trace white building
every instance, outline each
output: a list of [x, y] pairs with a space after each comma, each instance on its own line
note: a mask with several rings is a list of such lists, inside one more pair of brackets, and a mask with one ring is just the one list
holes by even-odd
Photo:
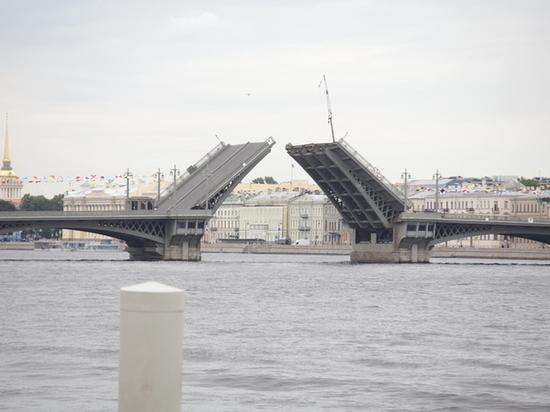
[[319, 244], [324, 242], [325, 238], [325, 210], [329, 201], [325, 195], [315, 194], [303, 194], [291, 200], [288, 207], [289, 231], [289, 236], [292, 241], [303, 239], [308, 240], [313, 244]]
[[[118, 187], [94, 186], [86, 182], [79, 189], [70, 191], [65, 194], [63, 201], [63, 211], [86, 212], [121, 211], [126, 210], [126, 187]], [[109, 237], [93, 233], [67, 229], [63, 229], [62, 240], [75, 241], [99, 240], [110, 239]], [[154, 200], [157, 196], [157, 183], [150, 183], [150, 184], [135, 188], [129, 192], [131, 197], [148, 197]], [[169, 185], [167, 182], [161, 182], [161, 189]]]
[[330, 201], [327, 201], [323, 206], [323, 243], [328, 244], [351, 244], [351, 237], [352, 231], [347, 225], [338, 211]]
[[[434, 192], [420, 192], [410, 197], [414, 211], [435, 210], [445, 213], [456, 214], [472, 214], [494, 216], [506, 216], [524, 218], [550, 218], [550, 192], [527, 193], [521, 192], [478, 192], [449, 192], [440, 194], [437, 206]], [[509, 238], [499, 235], [484, 235], [448, 242], [447, 246], [455, 246], [464, 247], [468, 246], [479, 247], [543, 247], [541, 243], [519, 238]]]
[[288, 222], [288, 216], [289, 202], [300, 194], [296, 192], [275, 192], [273, 193], [263, 193], [248, 199], [240, 210], [239, 225], [239, 239], [261, 239], [267, 242], [284, 242], [289, 237]]
[[0, 199], [8, 201], [17, 206], [19, 205], [22, 197], [22, 190], [23, 186], [20, 178], [16, 174], [11, 165], [10, 150], [10, 143], [7, 118], [6, 114], [6, 119], [4, 143], [2, 162], [0, 169]]
[[244, 204], [244, 200], [246, 196], [235, 194], [231, 194], [217, 210], [214, 215], [207, 224], [203, 238], [203, 242], [210, 243], [214, 243], [220, 240], [231, 239], [239, 239], [239, 232], [240, 212]]

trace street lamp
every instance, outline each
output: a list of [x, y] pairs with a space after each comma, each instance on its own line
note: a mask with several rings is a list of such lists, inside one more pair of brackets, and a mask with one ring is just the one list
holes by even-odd
[[127, 170], [123, 175], [123, 176], [126, 180], [126, 207], [128, 210], [129, 206], [129, 196], [130, 188], [129, 190], [130, 182], [130, 178], [134, 176], [133, 175], [130, 171], [128, 167]]
[[177, 168], [175, 164], [173, 168], [173, 169], [170, 170], [170, 175], [173, 176], [173, 192], [175, 192], [176, 188], [176, 184], [177, 178], [180, 174], [180, 170], [178, 169]]
[[406, 168], [402, 174], [401, 173], [401, 178], [404, 179], [404, 195], [405, 211], [409, 210], [408, 209], [408, 179], [412, 178], [411, 177], [411, 175]]
[[439, 211], [439, 193], [440, 195], [439, 186], [439, 180], [441, 177], [441, 175], [438, 169], [437, 169], [435, 174], [433, 176], [436, 182], [435, 187], [435, 208], [433, 208], [437, 211]]
[[161, 179], [165, 177], [164, 176], [160, 169], [160, 167], [155, 174], [155, 176], [157, 179], [157, 207], [160, 202], [161, 183]]

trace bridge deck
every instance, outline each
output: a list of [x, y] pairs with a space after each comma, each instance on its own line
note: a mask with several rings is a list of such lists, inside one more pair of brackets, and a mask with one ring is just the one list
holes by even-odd
[[249, 142], [244, 144], [232, 145], [220, 144], [197, 163], [189, 168], [185, 174], [178, 180], [175, 187], [171, 185], [161, 199], [158, 205], [159, 211], [203, 209], [216, 209], [230, 192], [255, 165], [269, 153], [274, 143], [274, 139], [270, 138], [264, 142], [254, 143]]
[[139, 211], [122, 211], [82, 212], [44, 211], [35, 211], [23, 212], [17, 211], [11, 212], [0, 212], [0, 222], [10, 222], [19, 221], [23, 222], [38, 221], [84, 221], [107, 220], [158, 220], [188, 218], [210, 218], [212, 215], [212, 211], [200, 210], [190, 210], [183, 212], [166, 212], [151, 210], [143, 210]]
[[471, 224], [476, 224], [506, 226], [518, 226], [541, 227], [550, 227], [550, 219], [545, 217], [525, 218], [519, 218], [515, 216], [497, 216], [483, 215], [461, 214], [455, 214], [431, 212], [409, 212], [401, 214], [398, 220], [403, 222], [412, 221], [440, 223]]
[[393, 222], [399, 214], [405, 210], [403, 195], [384, 178], [380, 172], [357, 153], [351, 146], [342, 139], [332, 143], [310, 144], [295, 146], [288, 144], [286, 150], [304, 169], [321, 188], [339, 211], [346, 222], [352, 227], [370, 230], [383, 229], [390, 229]]

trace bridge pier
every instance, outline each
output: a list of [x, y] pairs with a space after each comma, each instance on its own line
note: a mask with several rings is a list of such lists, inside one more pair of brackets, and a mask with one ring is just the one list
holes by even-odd
[[[420, 232], [416, 231], [412, 232], [408, 231], [407, 225], [400, 224], [396, 224], [393, 229], [393, 233], [386, 233], [384, 237], [385, 241], [377, 243], [378, 236], [374, 233], [360, 232], [356, 229], [355, 238], [350, 259], [352, 263], [429, 263], [431, 251], [429, 245], [429, 238], [424, 235], [431, 236], [431, 232]], [[370, 238], [370, 242], [362, 240]]]
[[426, 245], [420, 242], [416, 242], [411, 244], [406, 247], [400, 247], [397, 252], [398, 259], [396, 263], [429, 263], [430, 259], [431, 251]]
[[192, 236], [173, 236], [169, 243], [164, 248], [162, 259], [165, 260], [194, 261], [200, 261], [201, 257], [200, 242], [201, 236], [196, 235]]
[[396, 254], [392, 243], [381, 243], [359, 242], [353, 244], [352, 251], [350, 257], [351, 263], [398, 263], [399, 261], [398, 255]]
[[163, 250], [162, 245], [157, 244], [153, 242], [144, 242], [132, 241], [126, 240], [127, 250], [130, 255], [130, 260], [141, 261], [150, 261], [161, 260], [163, 255]]
[[151, 242], [143, 242], [127, 241], [127, 250], [130, 255], [130, 260], [143, 261], [171, 260], [180, 261], [201, 261], [200, 241], [201, 236], [197, 235], [189, 236], [178, 235], [172, 237], [168, 243], [164, 245]]
[[397, 247], [392, 243], [374, 244], [376, 243], [361, 242], [353, 245], [350, 257], [351, 263], [429, 263], [431, 252], [427, 246], [426, 242], [416, 242], [406, 246]]

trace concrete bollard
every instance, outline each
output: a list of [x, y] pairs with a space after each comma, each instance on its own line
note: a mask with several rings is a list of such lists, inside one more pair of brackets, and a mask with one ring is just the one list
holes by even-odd
[[155, 282], [147, 282], [121, 289], [120, 346], [119, 387], [119, 412], [180, 412], [181, 404], [182, 358], [183, 310], [184, 299], [182, 290]]

